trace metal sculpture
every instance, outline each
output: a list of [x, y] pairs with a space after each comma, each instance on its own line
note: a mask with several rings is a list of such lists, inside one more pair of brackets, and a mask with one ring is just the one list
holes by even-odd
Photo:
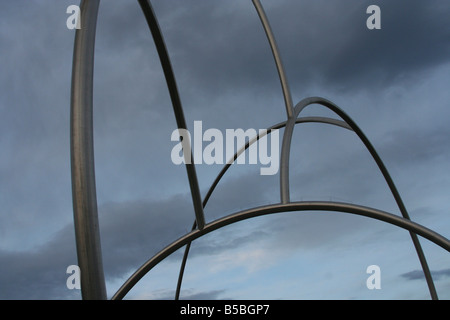
[[[195, 213], [195, 220], [191, 232], [176, 240], [144, 263], [119, 289], [111, 299], [122, 299], [137, 282], [156, 265], [177, 250], [185, 246], [185, 252], [180, 269], [175, 298], [179, 299], [185, 265], [188, 257], [190, 245], [192, 241], [222, 227], [244, 220], [259, 216], [279, 213], [311, 211], [332, 211], [348, 213], [376, 219], [408, 230], [420, 261], [432, 299], [438, 298], [432, 277], [419, 241], [418, 234], [450, 252], [450, 241], [441, 235], [411, 220], [398, 191], [387, 169], [371, 143], [354, 121], [341, 109], [330, 101], [319, 97], [312, 97], [301, 100], [294, 108], [290, 91], [279, 51], [267, 17], [259, 0], [252, 0], [270, 44], [279, 76], [286, 108], [287, 120], [271, 127], [263, 134], [270, 134], [271, 130], [285, 128], [282, 142], [280, 174], [280, 202], [235, 213], [206, 224], [203, 210], [215, 188], [235, 159], [252, 144], [264, 136], [259, 134], [237, 151], [233, 158], [228, 161], [211, 186], [203, 200], [200, 194], [194, 162], [185, 164]], [[323, 123], [338, 126], [354, 132], [364, 144], [383, 175], [403, 217], [376, 209], [347, 203], [325, 202], [291, 201], [289, 189], [289, 159], [292, 136], [295, 125], [307, 122]], [[81, 272], [81, 290], [83, 299], [107, 299], [99, 233], [95, 179], [93, 137], [93, 81], [95, 34], [100, 0], [81, 0], [81, 29], [76, 32], [74, 48], [71, 101], [71, 167], [74, 217], [78, 262]], [[155, 43], [168, 88], [178, 129], [187, 129], [175, 78], [170, 60], [158, 22], [149, 0], [138, 0]], [[308, 106], [313, 104], [322, 105], [338, 115], [342, 120], [325, 117], [299, 117], [300, 113]], [[192, 152], [190, 146], [182, 152]]]

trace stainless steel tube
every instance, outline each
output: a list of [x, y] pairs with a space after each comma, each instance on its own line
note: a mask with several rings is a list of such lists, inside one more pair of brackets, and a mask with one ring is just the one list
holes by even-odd
[[93, 77], [95, 37], [99, 0], [82, 0], [80, 10], [81, 28], [76, 32], [73, 57], [70, 127], [71, 149], [70, 147], [72, 184], [73, 208], [78, 261], [80, 269], [81, 292], [83, 299], [106, 299], [106, 289], [103, 268], [100, 239], [97, 206], [94, 161], [93, 130]]

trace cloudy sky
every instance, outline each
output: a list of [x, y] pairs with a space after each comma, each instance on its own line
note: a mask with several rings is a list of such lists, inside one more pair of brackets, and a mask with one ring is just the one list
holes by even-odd
[[[308, 96], [321, 96], [334, 102], [350, 115], [373, 143], [391, 174], [413, 220], [450, 238], [450, 127], [447, 122], [450, 117], [450, 2], [443, 0], [374, 1], [358, 0], [262, 0], [280, 49], [295, 104]], [[67, 266], [77, 264], [73, 224], [69, 153], [69, 114], [72, 59], [75, 31], [66, 28], [67, 6], [80, 3], [75, 0], [14, 0], [0, 3], [0, 299], [81, 299], [80, 290], [66, 288]], [[96, 180], [103, 256], [108, 296], [112, 296], [126, 279], [150, 257], [190, 230], [194, 217], [185, 168], [172, 163], [170, 156], [175, 143], [170, 138], [176, 124], [155, 46], [137, 1], [109, 0], [100, 4], [97, 30], [94, 103]], [[376, 220], [335, 212], [291, 212], [251, 219], [224, 228], [193, 242], [180, 298], [191, 299], [430, 299], [408, 231]], [[251, 0], [210, 1], [202, 0], [156, 0], [152, 2], [170, 53], [189, 129], [197, 119], [203, 121], [203, 129], [267, 128], [286, 119], [283, 97], [271, 51]], [[300, 124], [294, 132], [291, 156], [291, 201], [315, 200], [348, 202], [400, 214], [382, 176], [362, 143], [350, 131], [322, 124]], [[207, 222], [244, 209], [279, 202], [279, 176], [260, 176], [258, 165], [234, 165], [228, 172], [204, 209]], [[125, 298], [129, 299], [173, 299], [182, 249], [153, 269]], [[424, 238], [420, 238], [441, 299], [450, 299], [450, 255], [444, 250]], [[196, 165], [203, 197], [223, 165]], [[368, 30], [366, 7], [374, 4], [381, 8], [381, 30]], [[381, 290], [368, 290], [366, 267], [376, 264], [381, 269]], [[336, 116], [319, 106], [310, 106], [301, 115]]]

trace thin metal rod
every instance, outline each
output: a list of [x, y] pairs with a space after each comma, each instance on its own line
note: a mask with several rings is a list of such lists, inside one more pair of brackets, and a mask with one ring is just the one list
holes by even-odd
[[288, 118], [292, 117], [293, 113], [293, 105], [292, 98], [289, 86], [284, 68], [277, 44], [274, 36], [268, 19], [265, 13], [264, 9], [259, 0], [253, 0], [254, 6], [259, 16], [269, 42], [274, 58], [279, 76], [281, 83], [284, 98], [287, 117]]
[[99, 0], [82, 0], [80, 14], [82, 28], [76, 31], [73, 58], [70, 125], [71, 129], [71, 172], [73, 205], [78, 264], [80, 268], [81, 294], [83, 299], [106, 299], [106, 291], [102, 259], [97, 206], [95, 178], [93, 137], [93, 79], [95, 39]]
[[407, 230], [423, 237], [450, 252], [450, 241], [438, 233], [408, 219], [383, 211], [372, 208], [346, 203], [334, 202], [294, 202], [286, 204], [274, 204], [250, 209], [235, 213], [206, 224], [204, 229], [200, 230], [196, 229], [173, 242], [166, 247], [143, 264], [119, 289], [111, 299], [116, 300], [123, 299], [126, 295], [138, 281], [156, 265], [178, 249], [200, 237], [218, 229], [237, 222], [260, 216], [285, 212], [326, 211], [332, 211], [353, 214], [363, 216], [385, 222]]
[[[385, 165], [369, 140], [349, 115], [329, 100], [319, 97], [313, 97], [302, 100], [296, 107], [294, 112], [297, 116], [305, 107], [314, 103], [324, 106], [332, 111], [342, 118], [342, 120], [348, 124], [357, 135], [371, 155], [385, 179], [387, 183], [403, 217], [410, 220], [409, 215], [398, 191]], [[410, 233], [412, 240], [420, 261], [432, 299], [438, 299], [437, 294], [429, 267], [427, 263], [426, 258], [417, 235], [413, 233]], [[280, 162], [280, 187], [282, 194], [282, 199], [286, 200], [283, 196], [289, 196], [289, 169], [288, 165], [289, 157], [289, 151], [285, 152], [282, 150]], [[287, 134], [292, 135], [292, 130], [286, 134], [287, 129], [283, 138], [283, 148], [285, 140], [290, 140], [292, 136], [287, 136]], [[290, 123], [291, 127], [293, 127], [291, 118], [289, 119]], [[287, 123], [286, 130], [288, 125]]]
[[[275, 129], [279, 129], [285, 127], [286, 121], [277, 124], [271, 127], [264, 131], [264, 134], [257, 134], [257, 136], [247, 142], [241, 149], [236, 152], [232, 158], [228, 160], [228, 161], [217, 176], [213, 183], [210, 187], [203, 201], [203, 207], [204, 209], [210, 197], [223, 176], [237, 158], [241, 154], [252, 144], [259, 140], [264, 136], [271, 133], [271, 131]], [[343, 121], [331, 118], [323, 117], [303, 117], [296, 119], [296, 123], [323, 123], [338, 126], [349, 130], [353, 130]], [[175, 295], [175, 300], [179, 299], [183, 277], [185, 268], [191, 245], [190, 241], [186, 246], [181, 263], [180, 268], [177, 284]], [[191, 230], [195, 230], [197, 224], [194, 222]]]
[[[180, 293], [181, 291], [181, 287], [183, 279], [185, 268], [189, 254], [192, 242], [190, 240], [186, 245], [182, 260], [180, 267], [179, 275], [178, 277], [176, 290], [175, 295], [175, 300], [179, 300]], [[196, 222], [194, 222], [191, 231], [194, 231], [196, 228]]]
[[[176, 82], [166, 45], [153, 9], [149, 1], [147, 0], [138, 0], [149, 27], [158, 53], [163, 70], [170, 95], [178, 129], [187, 129], [186, 123], [180, 97], [178, 91]], [[195, 214], [197, 225], [200, 230], [205, 226], [205, 220], [204, 215], [200, 191], [191, 148], [189, 143], [188, 151], [183, 149], [183, 153], [191, 152], [191, 163], [186, 163], [186, 167]]]

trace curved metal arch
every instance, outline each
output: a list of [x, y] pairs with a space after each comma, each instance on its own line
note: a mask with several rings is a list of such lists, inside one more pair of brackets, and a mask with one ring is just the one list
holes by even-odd
[[293, 113], [293, 103], [289, 86], [284, 68], [279, 50], [268, 19], [265, 13], [264, 9], [259, 0], [252, 0], [254, 6], [259, 16], [269, 42], [274, 58], [281, 83], [287, 116], [287, 119], [291, 117]]
[[292, 116], [286, 121], [285, 130], [283, 136], [280, 163], [280, 199], [281, 203], [290, 203], [289, 184], [289, 167], [290, 149], [292, 140], [293, 130], [296, 123], [296, 120], [301, 111], [307, 106], [311, 104], [318, 103], [322, 100], [313, 98], [314, 97], [310, 97], [302, 100], [295, 106]]
[[277, 204], [264, 206], [250, 209], [238, 212], [216, 220], [205, 225], [205, 228], [201, 230], [197, 229], [190, 232], [170, 244], [143, 264], [119, 289], [111, 299], [116, 300], [123, 299], [128, 292], [132, 289], [137, 282], [155, 266], [174, 252], [188, 243], [213, 231], [237, 222], [256, 217], [265, 215], [285, 212], [314, 211], [331, 211], [347, 213], [363, 216], [385, 222], [407, 230], [411, 233], [417, 234], [429, 240], [449, 252], [450, 252], [450, 241], [446, 238], [432, 230], [412, 221], [390, 213], [376, 209], [352, 204], [335, 202], [293, 202], [285, 204]]
[[[161, 63], [170, 95], [178, 129], [187, 129], [187, 127], [179, 94], [175, 78], [170, 59], [160, 27], [153, 9], [149, 1], [150, 0], [138, 0], [152, 35]], [[187, 150], [183, 150], [183, 153], [187, 152], [191, 152], [191, 163], [186, 163], [186, 167], [196, 219], [197, 227], [201, 229], [205, 226], [205, 221], [201, 197], [194, 161], [189, 140], [187, 142], [189, 146]]]
[[101, 249], [101, 241], [99, 233], [98, 213], [95, 177], [93, 130], [93, 83], [95, 39], [97, 20], [99, 5], [99, 0], [82, 1], [80, 11], [82, 29], [76, 30], [73, 56], [70, 117], [70, 149], [73, 213], [75, 230], [78, 264], [80, 268], [81, 293], [83, 299], [106, 299], [106, 290]]
[[[304, 99], [297, 104], [294, 110], [294, 114], [292, 118], [288, 119], [283, 138], [282, 149], [280, 163], [280, 195], [282, 203], [290, 203], [289, 186], [289, 159], [291, 142], [295, 121], [294, 117], [297, 117], [303, 109], [312, 104], [318, 104], [323, 106], [334, 112], [346, 122], [352, 129], [363, 143], [373, 158], [386, 181], [391, 192], [398, 206], [403, 218], [410, 220], [410, 218], [402, 199], [386, 167], [370, 141], [349, 115], [332, 102], [321, 97], [310, 97]], [[410, 233], [411, 237], [424, 273], [430, 293], [431, 299], [438, 299], [437, 293], [434, 284], [422, 247], [416, 234]]]
[[[71, 166], [72, 192], [78, 263], [81, 270], [82, 295], [83, 299], [106, 299], [106, 289], [103, 268], [99, 230], [95, 181], [93, 135], [93, 80], [95, 40], [98, 12], [100, 0], [82, 0], [80, 14], [82, 28], [76, 31], [73, 56], [70, 123], [71, 129]], [[166, 47], [156, 17], [148, 0], [138, 0], [152, 34], [161, 62], [172, 102], [178, 129], [187, 129], [175, 79]], [[202, 229], [205, 223], [202, 203], [194, 163], [186, 164], [187, 173], [198, 227]]]

